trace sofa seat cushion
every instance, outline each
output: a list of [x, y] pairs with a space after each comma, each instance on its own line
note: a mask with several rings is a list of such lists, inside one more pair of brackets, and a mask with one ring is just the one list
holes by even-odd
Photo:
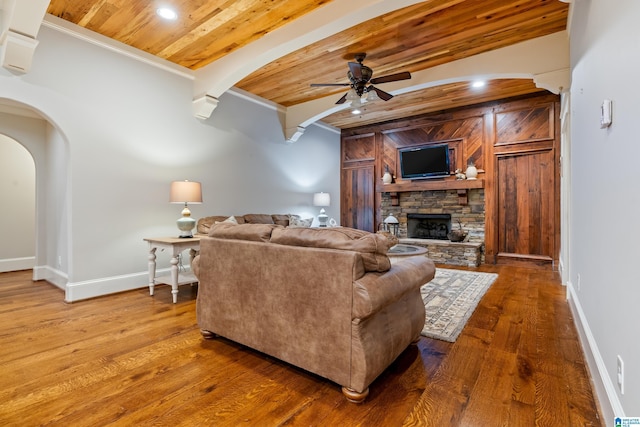
[[269, 242], [273, 230], [276, 229], [282, 228], [282, 225], [270, 224], [246, 224], [238, 225], [231, 223], [226, 223], [223, 222], [212, 225], [208, 234], [211, 237], [226, 239], [243, 240], [261, 242]]
[[389, 270], [391, 266], [387, 253], [389, 246], [389, 242], [385, 236], [345, 227], [317, 228], [275, 228], [271, 235], [271, 243], [286, 245], [356, 251], [362, 256], [365, 271], [384, 272]]

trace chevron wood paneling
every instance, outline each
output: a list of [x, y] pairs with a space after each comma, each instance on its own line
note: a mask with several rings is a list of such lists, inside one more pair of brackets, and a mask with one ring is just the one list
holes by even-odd
[[481, 169], [484, 167], [483, 156], [483, 116], [479, 116], [457, 119], [444, 120], [437, 123], [405, 130], [384, 131], [384, 160], [389, 166], [394, 165], [394, 170], [398, 171], [396, 164], [398, 148], [448, 142], [452, 151], [451, 164], [452, 173], [456, 168], [465, 169], [469, 160], [473, 160], [476, 166]]
[[552, 139], [554, 134], [553, 129], [553, 118], [550, 117], [551, 109], [549, 105], [510, 111], [496, 114], [495, 118], [496, 126], [496, 145], [546, 140]]

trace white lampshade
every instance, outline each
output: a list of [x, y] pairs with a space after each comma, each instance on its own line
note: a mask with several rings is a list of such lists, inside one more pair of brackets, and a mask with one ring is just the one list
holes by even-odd
[[191, 213], [188, 207], [188, 203], [202, 203], [202, 198], [201, 183], [186, 180], [184, 181], [175, 181], [171, 183], [170, 192], [170, 203], [184, 203], [184, 208], [182, 211], [182, 217], [177, 220], [177, 226], [181, 232], [179, 237], [184, 238], [188, 238], [193, 237], [192, 230], [196, 226], [196, 221], [190, 217]]
[[202, 203], [201, 183], [186, 180], [184, 181], [175, 181], [171, 183], [170, 194], [170, 203]]
[[321, 192], [319, 193], [315, 193], [313, 199], [313, 205], [315, 206], [319, 206], [323, 207], [330, 206], [330, 194], [328, 193]]

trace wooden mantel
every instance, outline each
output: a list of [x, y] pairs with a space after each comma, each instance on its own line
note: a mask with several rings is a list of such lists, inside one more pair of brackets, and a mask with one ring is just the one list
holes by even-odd
[[457, 190], [460, 204], [466, 205], [468, 202], [467, 194], [469, 189], [473, 189], [484, 188], [484, 179], [468, 180], [429, 180], [405, 182], [392, 184], [381, 184], [378, 188], [378, 192], [385, 193], [389, 193], [392, 201], [392, 206], [399, 206], [399, 198], [398, 193], [402, 192], [421, 191], [450, 190]]

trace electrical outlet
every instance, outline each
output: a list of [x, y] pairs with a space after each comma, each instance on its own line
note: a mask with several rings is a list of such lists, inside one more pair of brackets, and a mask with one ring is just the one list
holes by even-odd
[[621, 395], [622, 394], [623, 396], [624, 392], [624, 363], [620, 355], [618, 355], [617, 358], [617, 381]]
[[581, 289], [581, 275], [579, 274], [577, 274], [577, 290], [580, 291]]

